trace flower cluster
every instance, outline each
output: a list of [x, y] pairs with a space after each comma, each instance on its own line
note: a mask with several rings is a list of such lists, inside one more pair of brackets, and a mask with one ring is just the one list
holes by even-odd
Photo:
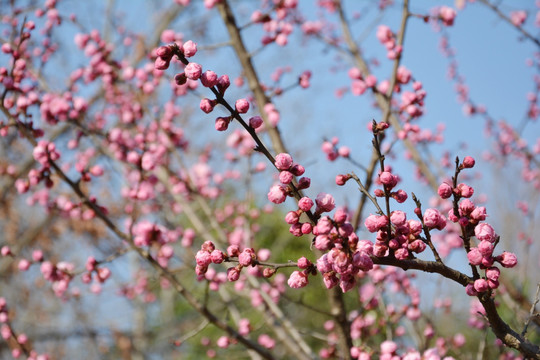
[[396, 36], [388, 26], [384, 25], [380, 25], [377, 29], [376, 36], [379, 41], [386, 47], [387, 51], [387, 57], [392, 60], [398, 58], [402, 51], [402, 46], [396, 44]]
[[285, 46], [288, 42], [288, 37], [294, 29], [293, 24], [294, 23], [286, 19], [294, 14], [298, 4], [298, 0], [290, 0], [286, 1], [274, 2], [275, 9], [272, 10], [276, 12], [276, 19], [272, 18], [270, 13], [259, 10], [254, 11], [251, 16], [251, 22], [258, 24], [262, 24], [262, 27], [265, 34], [261, 39], [262, 45], [267, 45], [275, 42], [278, 46]]
[[[426, 245], [420, 238], [422, 231], [422, 222], [415, 220], [407, 220], [406, 214], [402, 211], [396, 210], [391, 213], [390, 219], [385, 215], [371, 215], [367, 217], [364, 223], [368, 231], [377, 233], [373, 254], [379, 257], [386, 256], [390, 250], [397, 259], [407, 259], [411, 253], [420, 253], [425, 250]], [[430, 219], [434, 218], [430, 211], [426, 211]]]
[[524, 24], [527, 18], [527, 12], [523, 10], [519, 10], [515, 11], [510, 12], [510, 19], [513, 25], [520, 27]]
[[380, 172], [378, 179], [379, 183], [383, 185], [384, 190], [382, 189], [376, 189], [374, 192], [376, 197], [385, 197], [388, 193], [388, 195], [399, 203], [402, 203], [406, 201], [408, 197], [407, 193], [404, 190], [400, 189], [392, 191], [396, 186], [401, 179], [396, 175], [392, 174], [390, 167], [386, 167], [385, 171]]
[[364, 77], [360, 69], [355, 67], [348, 70], [348, 77], [352, 80], [351, 87], [351, 93], [356, 96], [364, 94], [366, 90], [370, 88], [374, 88], [377, 84], [377, 78], [371, 74]]
[[[469, 247], [467, 255], [468, 260], [471, 266], [478, 266], [483, 270], [485, 276], [475, 279], [474, 283], [467, 285], [466, 290], [467, 294], [474, 296], [486, 291], [497, 289], [499, 285], [500, 270], [493, 264], [496, 262], [500, 263], [503, 267], [511, 268], [517, 265], [517, 259], [514, 254], [506, 251], [497, 256], [492, 255], [499, 240], [499, 237], [491, 225], [485, 222], [487, 215], [485, 206], [476, 206], [470, 199], [474, 193], [474, 189], [470, 186], [461, 182], [455, 187], [447, 183], [442, 183], [438, 189], [439, 196], [443, 199], [447, 199], [453, 196], [456, 207], [449, 210], [448, 215], [448, 219], [453, 222], [458, 224], [463, 230], [464, 234], [473, 234], [479, 242], [477, 246]], [[475, 159], [467, 155], [457, 167], [458, 172], [464, 169], [474, 168], [475, 163]]]
[[[210, 281], [211, 286], [216, 290], [220, 282], [222, 282], [221, 277], [208, 267], [211, 263], [220, 264], [224, 262], [237, 262], [237, 266], [229, 267], [226, 272], [226, 280], [233, 282], [239, 280], [243, 268], [248, 268], [253, 269], [255, 274], [260, 274], [258, 269], [259, 261], [267, 259], [270, 255], [269, 251], [263, 249], [257, 254], [253, 248], [243, 248], [241, 251], [239, 245], [228, 245], [227, 254], [216, 248], [212, 241], [206, 241], [201, 245], [201, 249], [195, 254], [196, 266], [195, 271], [200, 280], [204, 278]], [[262, 275], [266, 277], [271, 277], [275, 272], [275, 268], [267, 267], [262, 270]]]
[[449, 7], [445, 6], [441, 6], [438, 10], [438, 19], [446, 26], [451, 26], [455, 23], [454, 22], [456, 15], [456, 11], [453, 9]]
[[[401, 102], [399, 106], [400, 112], [404, 112], [412, 118], [417, 118], [421, 116], [423, 112], [424, 99], [426, 95], [426, 91], [422, 88], [422, 83], [418, 81], [415, 81], [412, 86], [414, 91], [403, 91], [401, 95]], [[404, 129], [404, 131], [398, 134], [400, 138], [405, 138], [405, 134], [410, 129]], [[399, 67], [398, 72], [399, 74]]]
[[346, 146], [340, 146], [338, 149], [337, 145], [339, 141], [338, 137], [333, 137], [330, 141], [326, 140], [322, 143], [321, 149], [326, 155], [328, 160], [333, 161], [339, 157], [348, 158], [350, 155], [350, 148]]
[[[267, 195], [268, 199], [275, 204], [279, 204], [285, 201], [287, 196], [292, 196], [292, 192], [289, 186], [295, 177], [303, 175], [306, 169], [302, 165], [294, 163], [291, 155], [285, 153], [276, 154], [274, 165], [280, 171], [279, 176], [280, 184], [271, 187]], [[298, 181], [297, 189], [302, 190], [310, 187], [311, 182], [310, 178], [302, 177]]]
[[82, 283], [88, 284], [92, 282], [92, 279], [98, 281], [92, 285], [91, 290], [92, 292], [97, 293], [101, 292], [100, 284], [104, 283], [112, 274], [109, 268], [102, 266], [98, 267], [99, 263], [93, 256], [87, 257], [86, 266], [86, 272], [82, 276]]

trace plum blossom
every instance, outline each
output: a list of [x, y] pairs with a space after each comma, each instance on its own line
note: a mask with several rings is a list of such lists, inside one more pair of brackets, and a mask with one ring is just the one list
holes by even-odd
[[486, 240], [484, 241], [494, 242], [496, 238], [496, 235], [494, 229], [489, 224], [485, 223], [479, 223], [475, 228], [474, 230], [476, 238], [481, 241]]
[[286, 198], [287, 194], [285, 189], [280, 185], [275, 185], [270, 188], [270, 190], [267, 195], [268, 199], [272, 202], [276, 204], [279, 204], [284, 202]]
[[329, 194], [325, 193], [319, 193], [316, 198], [316, 203], [318, 211], [323, 212], [328, 212], [332, 211], [335, 207], [335, 202], [333, 196]]
[[300, 288], [305, 287], [308, 283], [308, 276], [303, 272], [298, 271], [294, 271], [290, 276], [287, 282], [288, 284], [291, 288]]

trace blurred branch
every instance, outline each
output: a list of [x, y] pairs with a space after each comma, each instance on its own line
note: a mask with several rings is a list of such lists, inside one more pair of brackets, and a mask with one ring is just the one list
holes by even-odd
[[521, 26], [517, 26], [513, 23], [509, 17], [500, 11], [498, 7], [487, 0], [480, 0], [480, 3], [484, 4], [484, 5], [492, 10], [503, 20], [519, 31], [526, 38], [532, 41], [539, 47], [540, 47], [540, 40], [536, 38], [529, 33]]
[[[55, 161], [49, 159], [49, 163], [61, 180], [67, 184], [86, 206], [93, 210], [96, 216], [103, 221], [108, 228], [122, 240], [128, 243], [131, 248], [142, 258], [146, 260], [158, 273], [169, 281], [174, 289], [189, 303], [191, 307], [209, 320], [213, 324], [250, 349], [254, 350], [266, 359], [275, 359], [269, 351], [258, 344], [239, 334], [236, 330], [220, 319], [205, 306], [198, 301], [195, 296], [182, 285], [176, 276], [175, 276], [157, 262], [148, 251], [138, 247], [133, 243], [133, 238], [119, 229], [99, 206], [86, 195], [80, 187], [78, 183], [72, 181]], [[38, 145], [32, 133], [24, 126], [15, 120], [6, 108], [0, 105], [1, 109], [11, 122], [12, 124], [17, 126], [19, 130], [33, 146]]]
[[[348, 52], [356, 66], [360, 69], [365, 77], [371, 74], [367, 62], [363, 57], [360, 50], [354, 40], [343, 9], [341, 1], [336, 1], [344, 39], [348, 48]], [[423, 160], [418, 150], [410, 140], [405, 138], [403, 142], [411, 157], [414, 162], [428, 182], [431, 188], [436, 192], [438, 187], [438, 182], [429, 167]], [[386, 117], [396, 133], [400, 132], [402, 129], [401, 125], [395, 115], [391, 111], [391, 98], [384, 94], [374, 91], [373, 94], [377, 104], [384, 114], [383, 121]], [[408, 0], [405, 0], [401, 26], [401, 31], [398, 40], [398, 45], [402, 45], [404, 40], [404, 36], [406, 25], [406, 20], [408, 16]], [[389, 90], [391, 96], [393, 89], [396, 79], [396, 70], [399, 65], [400, 55], [394, 64], [394, 73], [390, 80], [391, 84]]]
[[536, 306], [540, 300], [539, 295], [540, 297], [540, 283], [538, 283], [534, 302], [532, 303], [530, 311], [524, 326], [524, 328], [521, 334], [523, 338], [527, 332], [528, 327], [531, 319], [533, 318], [537, 318], [538, 314], [535, 314], [535, 310]]
[[217, 7], [222, 18], [225, 24], [231, 40], [230, 41], [235, 51], [248, 82], [249, 87], [254, 96], [255, 101], [260, 112], [260, 116], [263, 118], [265, 126], [269, 134], [275, 153], [288, 153], [282, 139], [278, 127], [272, 127], [264, 110], [264, 106], [272, 101], [266, 95], [264, 91], [255, 69], [252, 63], [252, 59], [244, 44], [241, 33], [231, 8], [226, 0], [218, 2]]

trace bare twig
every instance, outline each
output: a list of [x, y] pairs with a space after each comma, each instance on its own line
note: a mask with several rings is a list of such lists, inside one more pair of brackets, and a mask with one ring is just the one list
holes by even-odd
[[538, 283], [536, 292], [535, 299], [531, 307], [529, 314], [525, 323], [523, 331], [521, 332], [521, 336], [524, 337], [527, 332], [527, 331], [531, 318], [533, 318], [535, 314], [534, 314], [536, 306], [540, 300], [540, 283]]

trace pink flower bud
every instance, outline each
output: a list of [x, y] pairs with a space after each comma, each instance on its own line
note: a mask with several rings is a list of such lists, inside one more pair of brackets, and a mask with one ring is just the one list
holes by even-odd
[[294, 177], [294, 176], [291, 172], [287, 171], [281, 171], [279, 175], [279, 179], [281, 183], [286, 184], [287, 184], [291, 183]]
[[397, 226], [401, 226], [405, 225], [407, 219], [406, 218], [406, 214], [402, 211], [397, 210], [399, 211], [394, 211], [391, 213], [390, 220], [393, 224]]
[[13, 49], [10, 43], [3, 43], [1, 47], [1, 51], [6, 54], [12, 53]]
[[304, 197], [300, 199], [298, 203], [299, 209], [300, 209], [305, 212], [309, 211], [313, 206], [314, 204], [312, 200], [308, 197]]
[[201, 250], [210, 253], [215, 249], [215, 246], [212, 241], [205, 241], [201, 246]]
[[478, 248], [471, 248], [467, 255], [468, 260], [471, 265], [480, 265], [482, 262], [482, 258], [483, 258], [482, 254]]
[[200, 266], [201, 265], [196, 265], [195, 270], [196, 275], [200, 277], [201, 276], [206, 275], [204, 274], [208, 271], [208, 267]]
[[227, 277], [228, 281], [232, 281], [230, 282], [236, 281], [239, 279], [241, 267], [240, 266], [240, 270], [238, 266], [236, 267], [234, 267], [227, 269]]
[[369, 215], [366, 219], [364, 223], [368, 231], [373, 233], [388, 225], [388, 218], [385, 216], [373, 215]]
[[237, 257], [240, 253], [239, 249], [237, 245], [230, 245], [227, 249], [227, 253], [229, 257]]
[[484, 292], [488, 290], [489, 288], [487, 281], [484, 279], [476, 279], [474, 283], [474, 289], [478, 292]]
[[324, 273], [323, 278], [324, 285], [328, 288], [326, 289], [330, 289], [334, 287], [339, 284], [339, 280], [336, 275], [332, 272], [326, 272], [328, 273]]
[[500, 284], [498, 280], [494, 280], [488, 279], [487, 282], [490, 289], [496, 289], [498, 288]]
[[454, 20], [456, 16], [456, 12], [455, 10], [451, 8], [446, 6], [442, 6], [439, 10], [439, 16], [445, 26], [452, 26], [454, 22]]
[[330, 248], [331, 243], [332, 243], [330, 239], [327, 235], [319, 235], [315, 237], [314, 247], [317, 249], [322, 251], [329, 250]]
[[475, 288], [473, 284], [468, 284], [466, 287], [466, 294], [470, 296], [477, 296], [478, 294], [478, 293]]
[[166, 70], [169, 66], [170, 61], [164, 59], [160, 57], [159, 57], [155, 59], [155, 64], [154, 66], [156, 70]]
[[204, 112], [208, 114], [208, 113], [212, 112], [217, 103], [217, 101], [216, 100], [212, 100], [205, 98], [201, 100], [200, 105], [200, 109]]
[[299, 179], [298, 184], [298, 189], [300, 190], [309, 188], [310, 186], [311, 181], [310, 178], [304, 177], [303, 177]]
[[18, 269], [21, 271], [25, 271], [29, 269], [31, 264], [27, 259], [21, 259], [18, 264]]
[[248, 266], [252, 264], [256, 257], [255, 252], [254, 254], [253, 249], [249, 248], [245, 248], [238, 256], [238, 263], [243, 266]]
[[41, 262], [43, 259], [43, 252], [40, 250], [34, 250], [32, 253], [32, 257], [33, 261], [37, 262]]
[[187, 80], [186, 74], [183, 72], [175, 75], [174, 80], [176, 84], [176, 85], [181, 86], [185, 84], [186, 84]]
[[342, 291], [344, 293], [352, 289], [356, 283], [356, 281], [355, 277], [348, 275], [342, 275], [339, 284]]
[[215, 86], [218, 82], [218, 77], [216, 73], [210, 70], [207, 70], [202, 74], [200, 79], [203, 86], [207, 87], [211, 87]]
[[341, 146], [338, 150], [338, 154], [343, 157], [348, 158], [350, 155], [350, 148], [349, 148], [346, 146]]
[[105, 267], [100, 267], [98, 270], [98, 277], [101, 283], [102, 282], [106, 280], [111, 276], [111, 270]]
[[237, 112], [241, 114], [247, 113], [249, 109], [249, 102], [245, 99], [240, 99], [236, 101], [235, 106]]
[[473, 202], [468, 199], [464, 199], [464, 200], [460, 202], [459, 207], [461, 217], [462, 216], [466, 216], [470, 214], [475, 208], [475, 206]]
[[470, 156], [466, 156], [463, 160], [463, 167], [466, 168], [470, 168], [474, 167], [475, 163], [475, 159], [474, 158]]
[[470, 214], [471, 219], [478, 221], [482, 221], [486, 219], [487, 214], [486, 213], [486, 208], [484, 207], [476, 207]]
[[287, 195], [285, 190], [282, 186], [278, 185], [277, 185], [270, 187], [270, 190], [267, 195], [268, 199], [272, 202], [276, 204], [279, 204], [284, 202], [286, 198]]
[[486, 270], [486, 278], [493, 281], [497, 281], [500, 275], [500, 270], [496, 267], [491, 267]]
[[304, 257], [300, 257], [297, 262], [297, 266], [301, 269], [306, 269], [313, 264], [306, 258]]
[[496, 260], [500, 262], [503, 267], [507, 268], [511, 268], [517, 265], [517, 258], [515, 254], [506, 251], [496, 258]]
[[299, 237], [303, 235], [303, 234], [301, 230], [301, 224], [299, 223], [295, 223], [290, 226], [289, 231], [291, 234], [297, 237]]
[[228, 128], [229, 122], [229, 118], [219, 117], [215, 119], [215, 129], [218, 131], [226, 131]]
[[494, 244], [488, 241], [484, 240], [480, 242], [478, 246], [478, 249], [484, 258], [487, 258], [491, 256], [493, 252], [494, 248]]
[[[523, 25], [526, 20], [527, 16], [527, 12], [523, 10], [519, 10], [515, 11], [510, 12], [510, 19], [513, 25], [514, 25], [519, 27]], [[538, 18], [537, 16], [537, 22], [536, 22], [538, 25]]]
[[466, 198], [471, 198], [474, 193], [474, 189], [471, 187], [465, 184], [461, 183], [462, 184], [458, 184], [457, 188], [460, 193], [461, 197]]
[[318, 221], [316, 226], [318, 234], [322, 234], [326, 235], [330, 233], [333, 227], [333, 224], [327, 216], [323, 217], [321, 217]]
[[173, 55], [173, 53], [172, 49], [168, 46], [160, 46], [156, 51], [156, 55], [164, 60], [168, 62], [170, 61]]
[[188, 64], [184, 70], [184, 74], [185, 73], [187, 78], [193, 80], [197, 80], [201, 77], [202, 73], [202, 66], [196, 63], [192, 62]]
[[399, 190], [390, 194], [392, 198], [394, 198], [398, 203], [402, 203], [406, 201], [408, 197], [407, 193], [404, 190], [400, 189]]
[[211, 254], [207, 251], [200, 250], [196, 253], [196, 257], [195, 255], [197, 265], [201, 266], [202, 267], [208, 267], [208, 265], [212, 262], [211, 258]]
[[397, 177], [389, 172], [385, 171], [379, 175], [379, 178], [382, 184], [384, 184], [386, 187], [391, 189], [397, 185]]
[[295, 176], [300, 176], [304, 174], [305, 173], [305, 169], [302, 165], [293, 163], [293, 164], [290, 169], [291, 173]]
[[421, 240], [415, 240], [409, 244], [408, 249], [413, 252], [418, 253], [419, 253], [423, 252], [426, 248], [426, 244]]
[[402, 84], [405, 84], [409, 82], [411, 78], [411, 73], [408, 69], [403, 66], [399, 66], [396, 76], [397, 81]]
[[373, 262], [370, 256], [369, 255], [362, 251], [357, 251], [353, 254], [352, 263], [353, 265], [363, 271], [368, 271], [372, 269], [373, 267]]
[[7, 256], [12, 255], [11, 248], [10, 250], [9, 246], [6, 245], [1, 248], [0, 253], [3, 256]]
[[93, 256], [89, 256], [86, 262], [86, 270], [90, 272], [95, 270], [96, 264], [97, 266], [97, 261]]
[[342, 186], [346, 184], [346, 183], [351, 177], [350, 175], [346, 174], [347, 175], [340, 174], [336, 176], [336, 180], [335, 181], [338, 186]]
[[371, 88], [371, 87], [375, 87], [375, 86], [377, 82], [377, 78], [373, 75], [371, 74], [367, 76], [364, 81], [366, 85], [367, 86]]
[[299, 222], [299, 217], [298, 213], [294, 211], [291, 211], [286, 214], [285, 219], [286, 223], [291, 224], [295, 224]]
[[392, 341], [387, 340], [387, 341], [382, 342], [380, 346], [381, 352], [384, 354], [392, 354], [396, 352], [398, 347], [396, 343]]
[[438, 210], [436, 209], [430, 208], [425, 211], [423, 218], [425, 226], [429, 228], [434, 228], [438, 227], [440, 220], [442, 216]]
[[309, 87], [310, 86], [310, 82], [309, 81], [311, 77], [312, 74], [311, 71], [304, 71], [299, 78], [299, 85], [304, 89]]
[[228, 337], [226, 336], [222, 336], [217, 340], [216, 345], [221, 348], [227, 348], [229, 346], [230, 342]]
[[317, 209], [319, 209], [316, 211], [323, 212], [328, 212], [332, 211], [335, 207], [335, 203], [334, 199], [331, 194], [323, 193], [319, 193], [316, 198]]
[[263, 276], [266, 278], [269, 278], [275, 274], [276, 270], [277, 269], [269, 268], [264, 268], [263, 272]]
[[495, 242], [496, 235], [494, 230], [489, 224], [485, 223], [481, 223], [477, 224], [474, 230], [476, 238], [481, 241], [484, 240], [491, 242]]
[[300, 288], [305, 287], [308, 283], [308, 278], [306, 274], [302, 272], [298, 271], [294, 271], [289, 278], [287, 282], [290, 287], [293, 288]]
[[342, 224], [346, 221], [348, 216], [347, 212], [342, 208], [338, 208], [334, 214], [334, 221], [338, 224]]
[[278, 170], [289, 170], [289, 169], [292, 165], [292, 158], [289, 154], [285, 153], [281, 153], [275, 156], [275, 165]]
[[211, 261], [216, 264], [220, 264], [224, 261], [225, 257], [225, 255], [221, 250], [215, 249], [215, 250], [211, 252]]
[[219, 91], [223, 96], [226, 90], [230, 85], [230, 80], [228, 76], [229, 75], [222, 75], [221, 78], [220, 76], [216, 85]]
[[302, 234], [308, 234], [312, 233], [312, 228], [313, 230], [312, 224], [307, 222], [302, 224], [301, 229]]
[[452, 196], [452, 188], [449, 184], [445, 183], [443, 183], [439, 186], [438, 191], [439, 196], [443, 199], [446, 199]]
[[263, 121], [261, 117], [259, 116], [254, 116], [249, 119], [249, 126], [255, 129], [259, 128], [262, 125]]
[[190, 40], [189, 40], [183, 44], [182, 49], [185, 57], [187, 58], [191, 57], [195, 55], [197, 51], [197, 43], [194, 42]]

